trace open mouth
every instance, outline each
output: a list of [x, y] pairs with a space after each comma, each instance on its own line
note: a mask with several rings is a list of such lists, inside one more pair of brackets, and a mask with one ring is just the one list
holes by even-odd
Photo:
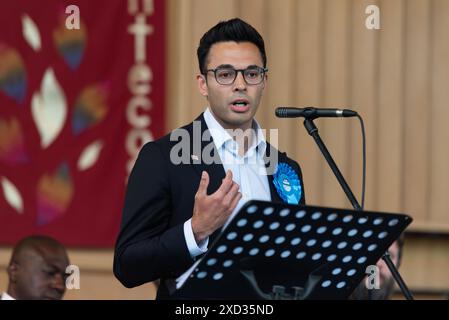
[[250, 106], [248, 101], [243, 99], [240, 99], [233, 101], [231, 105], [231, 109], [236, 112], [245, 112], [249, 110]]

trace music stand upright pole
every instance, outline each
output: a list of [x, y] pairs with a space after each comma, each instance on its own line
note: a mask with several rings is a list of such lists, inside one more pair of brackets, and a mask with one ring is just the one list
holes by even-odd
[[[318, 133], [318, 129], [314, 123], [312, 118], [306, 118], [304, 121], [304, 125], [307, 131], [314, 139], [337, 179], [355, 210], [362, 210], [362, 208], [358, 202], [331, 155], [328, 150]], [[400, 288], [404, 296], [408, 300], [413, 300], [413, 296], [400, 275], [398, 270], [392, 261], [388, 252], [388, 250], [382, 257], [390, 271], [393, 277]]]

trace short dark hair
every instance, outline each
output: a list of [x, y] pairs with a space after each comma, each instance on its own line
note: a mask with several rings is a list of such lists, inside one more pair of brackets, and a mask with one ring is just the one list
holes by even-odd
[[54, 248], [63, 249], [63, 251], [66, 251], [64, 246], [60, 242], [55, 239], [48, 236], [42, 235], [31, 235], [20, 240], [14, 247], [11, 257], [10, 264], [16, 261], [22, 253], [24, 251], [30, 249], [39, 252], [40, 248], [45, 247], [50, 248]]
[[206, 69], [206, 59], [213, 44], [220, 42], [234, 41], [235, 42], [250, 42], [257, 46], [260, 52], [262, 59], [264, 68], [266, 68], [267, 60], [265, 50], [264, 40], [263, 39], [256, 29], [244, 21], [238, 18], [236, 18], [229, 20], [220, 22], [205, 33], [201, 39], [197, 51], [200, 72], [205, 75]]

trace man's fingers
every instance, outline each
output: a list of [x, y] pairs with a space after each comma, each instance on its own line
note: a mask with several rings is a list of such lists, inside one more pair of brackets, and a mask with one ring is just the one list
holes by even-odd
[[203, 170], [200, 182], [198, 189], [197, 194], [202, 195], [207, 195], [207, 189], [209, 182], [209, 176], [207, 172]]
[[228, 192], [223, 198], [223, 203], [228, 204], [228, 203], [230, 204], [235, 197], [238, 192], [238, 191], [240, 187], [237, 183], [234, 182]]
[[231, 170], [228, 170], [224, 179], [223, 180], [221, 185], [215, 193], [221, 197], [224, 197], [229, 191], [233, 185], [233, 181], [232, 178], [233, 178]]
[[238, 192], [233, 199], [230, 207], [230, 211], [233, 212], [236, 207], [238, 203], [242, 197], [242, 194], [239, 192]]

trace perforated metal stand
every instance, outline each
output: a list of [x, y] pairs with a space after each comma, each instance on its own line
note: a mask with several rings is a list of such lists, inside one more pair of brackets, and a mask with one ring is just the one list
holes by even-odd
[[408, 215], [373, 212], [365, 212], [332, 208], [290, 205], [260, 201], [249, 201], [239, 212], [224, 231], [219, 236], [183, 285], [172, 297], [180, 299], [347, 299], [365, 275], [366, 266], [375, 264], [389, 247], [412, 221]]

